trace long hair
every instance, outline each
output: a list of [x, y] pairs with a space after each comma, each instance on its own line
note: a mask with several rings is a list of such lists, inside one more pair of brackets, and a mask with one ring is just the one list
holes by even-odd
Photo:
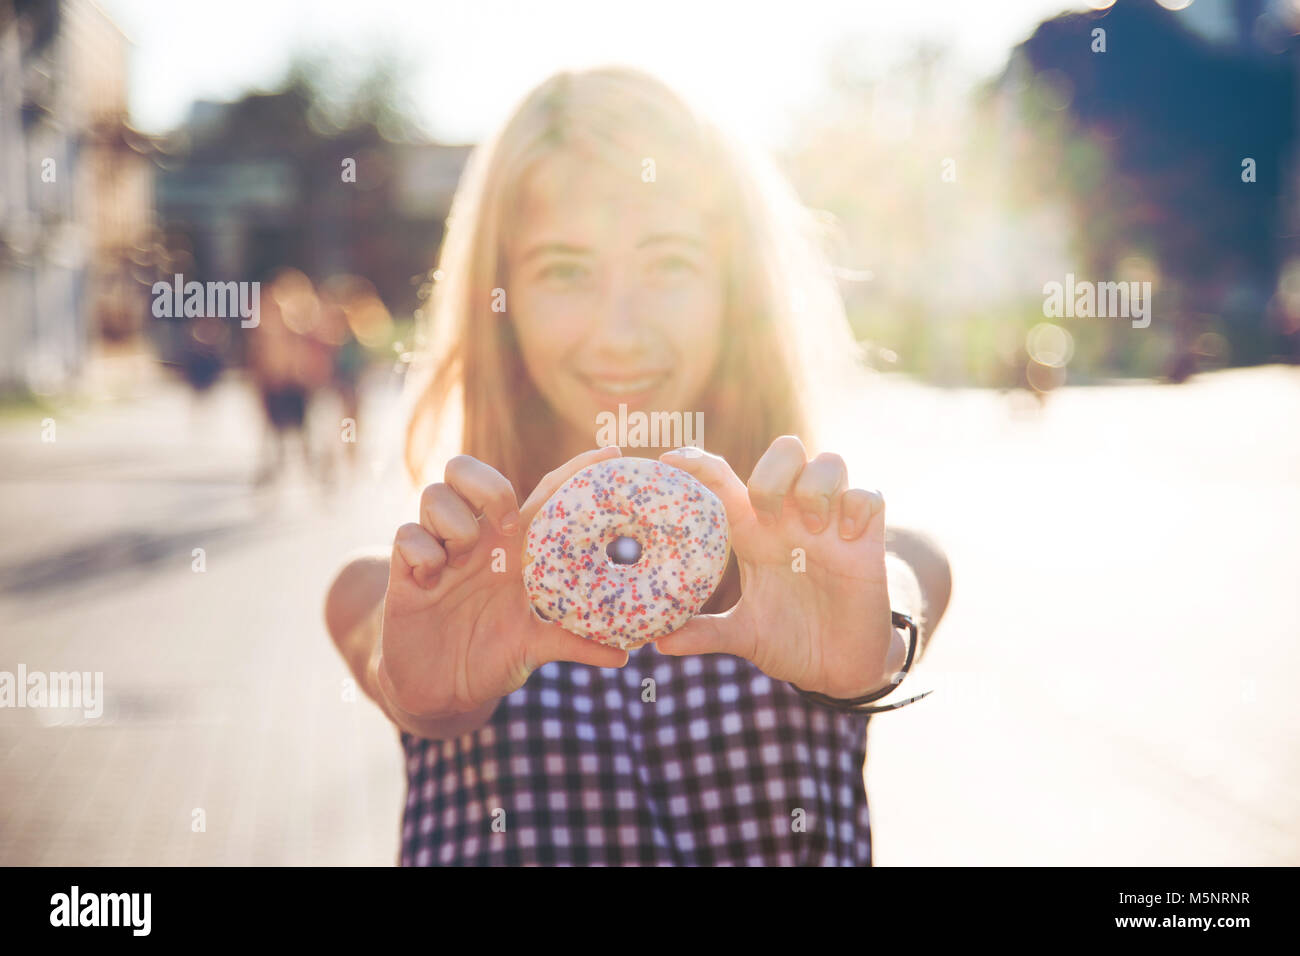
[[706, 449], [725, 458], [743, 481], [775, 437], [794, 433], [815, 454], [818, 408], [835, 398], [859, 355], [825, 251], [826, 223], [800, 202], [789, 184], [766, 156], [710, 123], [656, 77], [629, 67], [607, 67], [555, 74], [526, 96], [499, 131], [472, 151], [452, 204], [431, 298], [425, 304], [411, 376], [405, 464], [415, 485], [440, 480], [444, 460], [462, 452], [489, 463], [511, 481], [521, 502], [546, 472], [564, 463], [554, 459], [560, 422], [531, 382], [507, 314], [493, 310], [507, 284], [502, 238], [518, 211], [529, 173], [543, 157], [560, 150], [640, 179], [646, 158], [654, 160], [657, 188], [672, 188], [697, 204], [719, 236], [724, 253], [725, 309], [719, 364], [695, 407], [704, 412]]

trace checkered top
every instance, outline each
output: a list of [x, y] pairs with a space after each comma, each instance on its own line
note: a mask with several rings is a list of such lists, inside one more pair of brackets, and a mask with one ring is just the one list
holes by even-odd
[[[789, 684], [768, 678], [750, 662], [724, 654], [667, 657], [649, 644], [632, 652], [622, 670], [553, 661], [535, 670], [523, 687], [504, 698], [485, 727], [454, 740], [433, 741], [402, 733], [409, 780], [400, 861], [401, 865], [871, 865], [871, 835], [863, 776], [868, 716], [838, 713], [801, 698]], [[653, 677], [655, 701], [642, 700], [644, 679]]]

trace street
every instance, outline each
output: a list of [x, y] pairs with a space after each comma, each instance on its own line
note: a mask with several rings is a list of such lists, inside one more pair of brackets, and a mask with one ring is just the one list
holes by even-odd
[[[955, 593], [930, 650], [904, 686], [936, 691], [918, 704], [871, 718], [867, 768], [875, 865], [1300, 865], [1300, 700], [1288, 685], [1300, 668], [1300, 602], [1295, 555], [1300, 527], [1300, 369], [1273, 366], [1205, 374], [1180, 387], [1141, 383], [1060, 390], [1039, 410], [1022, 395], [931, 387], [885, 376], [839, 410], [851, 482], [884, 491], [890, 522], [930, 532], [950, 554]], [[363, 695], [349, 693], [346, 670], [322, 625], [324, 590], [349, 551], [387, 545], [399, 523], [416, 518], [397, 457], [403, 426], [386, 379], [365, 393], [355, 466], [322, 483], [293, 452], [278, 483], [253, 488], [263, 436], [256, 396], [241, 380], [225, 378], [203, 404], [165, 378], [145, 378], [120, 400], [87, 402], [55, 414], [55, 441], [42, 441], [42, 413], [20, 411], [0, 418], [0, 670], [103, 672], [105, 713], [98, 720], [50, 710], [0, 708], [0, 863], [12, 865], [393, 865], [406, 786], [397, 732]], [[328, 405], [314, 410], [313, 435], [342, 467], [337, 417]]]

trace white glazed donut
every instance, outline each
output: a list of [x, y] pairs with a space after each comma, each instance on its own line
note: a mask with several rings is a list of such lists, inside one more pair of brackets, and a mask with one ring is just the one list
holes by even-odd
[[574, 475], [552, 495], [529, 524], [524, 551], [524, 581], [532, 606], [541, 618], [558, 623], [571, 633], [628, 651], [677, 630], [701, 609], [721, 581], [729, 558], [729, 534], [724, 508], [717, 496], [687, 472], [655, 460], [620, 457], [593, 464]]

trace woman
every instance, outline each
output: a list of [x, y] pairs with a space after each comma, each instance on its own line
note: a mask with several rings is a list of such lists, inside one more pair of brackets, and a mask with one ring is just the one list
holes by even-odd
[[[397, 529], [389, 556], [354, 559], [338, 575], [327, 598], [326, 623], [354, 675], [399, 729], [407, 759], [408, 793], [400, 859], [403, 864], [869, 865], [870, 829], [862, 778], [867, 717], [824, 707], [799, 691], [850, 699], [889, 685], [905, 658], [905, 638], [891, 624], [891, 610], [911, 615], [927, 640], [947, 603], [948, 574], [942, 554], [918, 535], [895, 535], [887, 556], [883, 499], [850, 483], [840, 455], [812, 452], [818, 415], [852, 376], [855, 349], [833, 281], [815, 241], [815, 225], [779, 176], [729, 141], [657, 80], [635, 70], [612, 68], [556, 75], [529, 94], [498, 134], [476, 149], [457, 194], [440, 260], [429, 353], [408, 432], [407, 465], [423, 491], [418, 519]], [[493, 572], [493, 551], [517, 560], [526, 524], [559, 484], [588, 464], [620, 453], [654, 457], [691, 472], [717, 493], [727, 509], [733, 544], [732, 564], [701, 615], [677, 632], [629, 654], [570, 634], [531, 613], [517, 565]], [[595, 449], [598, 416], [619, 408], [704, 414], [706, 452], [689, 456], [663, 448]]]

